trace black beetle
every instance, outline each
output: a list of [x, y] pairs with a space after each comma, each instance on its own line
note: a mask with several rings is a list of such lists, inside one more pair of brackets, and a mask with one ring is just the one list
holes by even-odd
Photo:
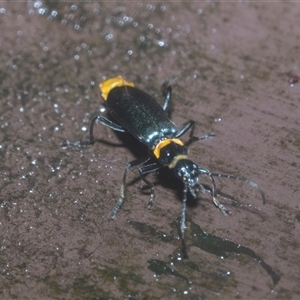
[[[97, 115], [91, 122], [90, 129], [90, 138], [88, 142], [63, 143], [63, 147], [74, 146], [81, 146], [95, 143], [93, 131], [96, 120], [114, 130], [121, 132], [128, 132], [148, 147], [150, 153], [146, 156], [129, 162], [126, 166], [120, 190], [120, 197], [108, 218], [113, 220], [123, 204], [125, 199], [126, 179], [128, 171], [134, 167], [138, 167], [141, 178], [147, 186], [151, 188], [151, 196], [148, 204], [148, 208], [152, 208], [154, 201], [154, 185], [145, 178], [145, 175], [166, 166], [174, 170], [175, 175], [183, 182], [183, 194], [181, 216], [181, 237], [183, 244], [185, 253], [186, 253], [184, 240], [186, 205], [188, 191], [195, 198], [199, 189], [204, 191], [209, 189], [199, 182], [199, 176], [204, 175], [208, 176], [211, 181], [211, 187], [209, 190], [212, 196], [213, 202], [226, 216], [232, 214], [226, 207], [219, 202], [217, 198], [217, 191], [214, 177], [223, 177], [242, 181], [256, 188], [261, 194], [264, 202], [264, 195], [256, 183], [243, 177], [238, 177], [233, 175], [212, 173], [207, 169], [199, 166], [188, 158], [188, 152], [187, 145], [194, 141], [209, 139], [215, 134], [209, 134], [202, 137], [193, 137], [194, 121], [188, 121], [179, 131], [176, 126], [169, 118], [167, 112], [171, 97], [172, 89], [170, 85], [166, 89], [165, 98], [162, 106], [147, 93], [135, 87], [133, 83], [127, 81], [119, 75], [118, 77], [107, 79], [99, 85], [103, 98], [106, 102], [106, 106], [109, 113], [117, 123], [111, 121], [101, 115]], [[191, 129], [188, 142], [184, 143], [179, 139], [184, 134]], [[156, 161], [149, 161], [154, 157]]]

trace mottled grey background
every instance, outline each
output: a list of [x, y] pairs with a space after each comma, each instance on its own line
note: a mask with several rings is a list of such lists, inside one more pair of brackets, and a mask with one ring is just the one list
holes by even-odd
[[[300, 3], [239, 1], [235, 2], [176, 1], [112, 1], [108, 2], [0, 1], [0, 8], [0, 142], [0, 272], [0, 299], [298, 299], [300, 295], [300, 240], [299, 177], [300, 155], [299, 111], [300, 105], [300, 82], [291, 86], [287, 81], [293, 76], [300, 76]], [[199, 194], [198, 200], [189, 200], [187, 238], [189, 261], [178, 261], [180, 243], [175, 223], [180, 214], [182, 187], [168, 171], [148, 177], [156, 183], [156, 202], [152, 211], [146, 211], [148, 195], [136, 172], [131, 173], [127, 201], [114, 222], [107, 222], [107, 216], [117, 200], [123, 170], [127, 162], [143, 154], [138, 145], [131, 139], [98, 125], [94, 133], [105, 142], [83, 149], [60, 149], [61, 142], [86, 139], [89, 122], [94, 113], [103, 108], [98, 85], [103, 79], [121, 74], [161, 101], [161, 84], [174, 76], [172, 118], [179, 127], [190, 118], [198, 123], [194, 134], [200, 136], [210, 132], [217, 133], [212, 140], [196, 143], [190, 147], [190, 157], [197, 163], [215, 172], [227, 172], [247, 177], [257, 182], [266, 193], [266, 205], [262, 204], [260, 194], [250, 186], [230, 180], [217, 181], [218, 188], [241, 202], [235, 203], [219, 197], [234, 214], [226, 218], [212, 203], [209, 194]], [[280, 278], [276, 285], [269, 274], [251, 255], [226, 251], [222, 255], [213, 251], [223, 248], [228, 238], [237, 250], [241, 246], [263, 259]], [[203, 249], [193, 239], [197, 234], [212, 242], [211, 235], [219, 237]]]

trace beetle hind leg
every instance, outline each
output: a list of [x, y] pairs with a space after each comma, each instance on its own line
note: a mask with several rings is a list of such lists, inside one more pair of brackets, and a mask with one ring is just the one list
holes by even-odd
[[119, 125], [100, 115], [97, 115], [97, 116], [93, 118], [90, 124], [89, 131], [89, 140], [83, 141], [79, 141], [71, 142], [67, 141], [61, 144], [60, 146], [64, 149], [70, 148], [73, 147], [83, 147], [94, 144], [95, 140], [94, 135], [94, 127], [96, 122], [99, 122], [104, 125], [116, 131], [122, 132], [126, 132], [126, 131], [123, 127]]
[[163, 93], [165, 97], [164, 102], [162, 106], [163, 110], [167, 112], [169, 110], [170, 106], [172, 92], [172, 88], [171, 86], [167, 86], [164, 93]]
[[164, 102], [162, 106], [163, 110], [169, 115], [170, 107], [172, 92], [172, 88], [171, 83], [174, 81], [175, 77], [176, 76], [171, 76], [173, 77], [168, 78], [163, 84], [161, 88], [162, 93], [164, 97]]

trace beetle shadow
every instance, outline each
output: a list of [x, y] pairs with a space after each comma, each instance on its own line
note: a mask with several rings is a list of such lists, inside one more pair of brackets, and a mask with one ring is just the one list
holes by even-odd
[[[184, 187], [182, 181], [176, 177], [173, 171], [166, 166], [162, 166], [159, 170], [145, 175], [145, 177], [149, 180], [147, 177], [152, 174], [154, 174], [153, 178], [149, 181], [154, 184], [155, 187], [159, 185], [166, 189], [176, 191], [176, 197], [178, 201], [182, 202], [183, 196], [183, 189]], [[151, 158], [147, 164], [158, 162], [152, 155], [147, 146], [142, 143], [129, 133], [124, 133], [115, 131], [114, 133], [120, 141], [121, 143], [116, 146], [121, 147], [125, 147], [131, 152], [134, 157], [131, 161], [149, 155]], [[189, 192], [187, 198], [187, 206], [192, 208], [198, 206], [201, 199], [200, 193], [199, 191], [197, 199], [193, 198]], [[136, 167], [135, 169], [131, 170], [134, 174], [134, 178], [128, 181], [128, 186], [134, 185], [142, 180]], [[150, 194], [150, 189], [145, 183], [141, 189], [141, 192], [147, 195]], [[102, 140], [97, 140], [97, 142], [105, 142]], [[206, 185], [204, 189], [209, 189]], [[125, 170], [125, 164], [124, 167]]]
[[[126, 147], [132, 154], [133, 158], [129, 161], [127, 163], [148, 155], [151, 157], [147, 164], [158, 162], [152, 155], [147, 146], [142, 143], [129, 133], [125, 132], [112, 131], [120, 142], [115, 143], [102, 138], [98, 139], [95, 139], [95, 142], [110, 145], [117, 148]], [[177, 192], [175, 197], [181, 204], [183, 197], [183, 191], [184, 187], [182, 181], [176, 177], [173, 171], [166, 166], [162, 166], [159, 170], [153, 172], [145, 175], [148, 180], [156, 186], [163, 186], [161, 187]], [[211, 200], [211, 185], [200, 182], [204, 189], [204, 193], [200, 190], [196, 193], [198, 197], [194, 198], [188, 191], [187, 198], [187, 207], [194, 208], [200, 206], [204, 211], [207, 210], [205, 203]], [[256, 207], [252, 207], [246, 204], [241, 202], [231, 195], [223, 192], [219, 189], [216, 190], [218, 196], [220, 196], [230, 202], [230, 206], [236, 206], [242, 209], [249, 210], [259, 213]], [[134, 175], [127, 182], [127, 186], [135, 185], [142, 180], [136, 167], [130, 172]], [[150, 188], [142, 182], [141, 192], [146, 195], [150, 195]], [[125, 171], [126, 163], [121, 168], [121, 172]], [[151, 179], [148, 178], [153, 174]], [[157, 197], [159, 199], [158, 194]]]
[[[95, 142], [101, 143], [115, 147], [126, 147], [132, 154], [134, 158], [131, 161], [149, 155], [151, 158], [147, 164], [155, 163], [157, 161], [149, 150], [147, 146], [142, 143], [135, 137], [128, 132], [120, 132], [111, 130], [116, 136], [120, 143], [114, 143], [104, 138], [95, 138]], [[183, 198], [183, 189], [184, 187], [182, 181], [177, 178], [176, 177], [173, 171], [166, 166], [162, 166], [159, 170], [155, 171], [156, 179], [152, 182], [155, 186], [160, 185], [164, 188], [176, 191], [177, 199], [181, 202]], [[168, 86], [170, 85], [170, 81], [174, 81], [174, 77], [166, 81], [161, 87], [162, 97], [159, 102], [162, 106], [163, 100], [166, 96]], [[195, 199], [188, 192], [187, 199], [187, 206], [192, 207], [198, 206], [199, 198]], [[135, 184], [141, 180], [138, 172], [136, 168], [131, 172], [135, 172], [134, 179], [128, 181], [128, 186]], [[167, 116], [171, 118], [173, 110], [172, 101], [170, 101], [169, 105], [166, 111]], [[150, 188], [146, 185], [144, 185], [141, 190], [145, 194], [150, 194]], [[120, 124], [107, 113], [104, 117], [117, 124]], [[150, 173], [145, 175], [146, 178]], [[94, 116], [98, 115], [95, 112]], [[124, 165], [124, 171], [126, 166]]]
[[139, 158], [149, 155], [149, 151], [147, 146], [142, 143], [129, 133], [125, 132], [118, 132], [116, 131], [114, 132], [118, 139], [121, 143], [120, 147], [121, 146], [128, 149], [132, 154], [134, 158], [133, 157], [132, 161]]

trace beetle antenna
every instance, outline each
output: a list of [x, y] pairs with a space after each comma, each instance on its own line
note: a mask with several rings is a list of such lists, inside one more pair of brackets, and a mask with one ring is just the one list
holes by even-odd
[[222, 211], [224, 215], [231, 215], [232, 213], [222, 204], [221, 204], [217, 198], [217, 194], [215, 182], [214, 177], [213, 179], [213, 174], [209, 172], [207, 175], [210, 177], [212, 184], [212, 192], [211, 192], [213, 199], [213, 203]]
[[211, 194], [213, 199], [213, 203], [222, 211], [224, 215], [231, 215], [231, 212], [222, 204], [221, 204], [217, 198], [217, 191], [215, 181], [213, 176], [218, 175], [224, 175], [222, 174], [215, 174], [210, 172], [209, 170], [202, 167], [198, 167], [199, 176], [200, 175], [205, 175], [210, 177], [211, 181]]
[[264, 193], [259, 187], [256, 183], [246, 178], [242, 177], [240, 177], [228, 174], [219, 173], [210, 173], [211, 178], [214, 177], [224, 178], [237, 180], [246, 183], [255, 188], [259, 191], [261, 195], [263, 200], [263, 204], [265, 204], [265, 197]]

